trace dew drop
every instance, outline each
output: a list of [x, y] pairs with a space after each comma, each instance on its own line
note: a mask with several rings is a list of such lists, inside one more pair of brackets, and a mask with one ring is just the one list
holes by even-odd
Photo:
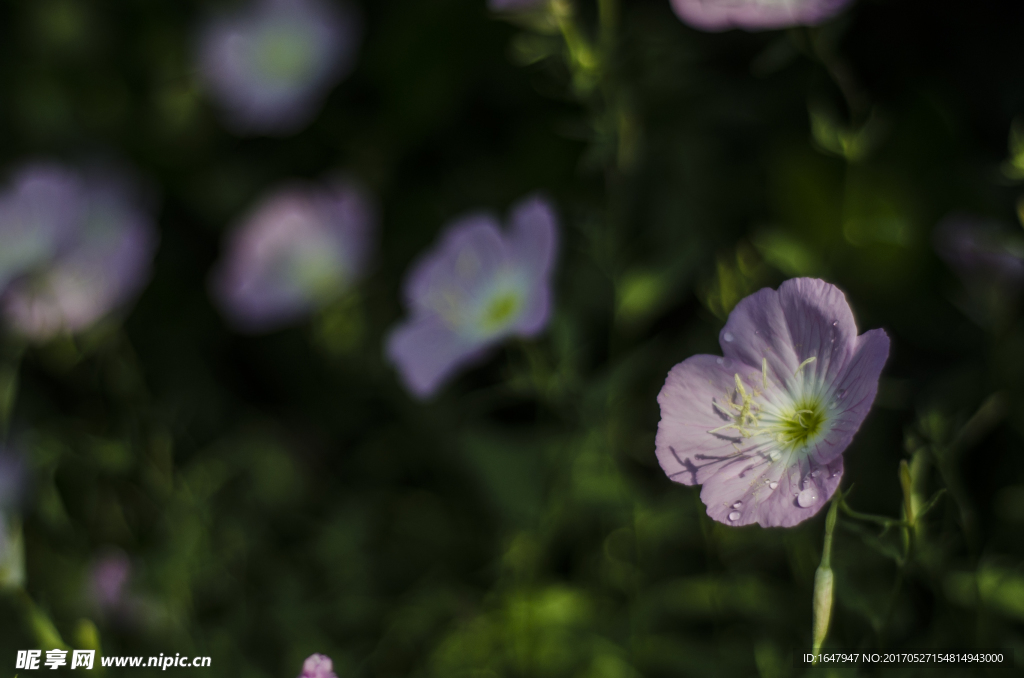
[[769, 452], [768, 456], [771, 461], [773, 462], [777, 461], [780, 457], [780, 453], [778, 451], [774, 450], [770, 452]]
[[733, 509], [738, 509], [742, 508], [742, 501], [736, 501], [732, 506]]
[[817, 488], [808, 488], [803, 490], [797, 495], [796, 502], [800, 507], [805, 508], [812, 506], [817, 502], [818, 498]]
[[820, 471], [819, 470], [815, 470], [810, 473], [810, 477], [815, 478], [819, 476], [820, 475]]
[[778, 486], [778, 482], [775, 481], [771, 481], [768, 486], [771, 490], [775, 490]]
[[837, 326], [838, 322], [839, 321], [835, 320], [832, 322], [832, 326], [835, 327]]
[[739, 519], [741, 515], [739, 511], [733, 511], [728, 515], [728, 519], [731, 521], [735, 521]]
[[724, 341], [729, 342], [733, 342], [734, 338], [733, 334], [729, 332], [725, 332], [723, 336]]
[[847, 389], [840, 389], [837, 393], [837, 399], [842, 400], [845, 396], [847, 392]]

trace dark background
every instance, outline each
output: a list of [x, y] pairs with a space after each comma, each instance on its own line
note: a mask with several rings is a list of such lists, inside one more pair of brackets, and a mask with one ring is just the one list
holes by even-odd
[[[1024, 111], [1024, 5], [1009, 2], [861, 1], [824, 27], [788, 31], [700, 33], [680, 23], [665, 0], [623, 0], [619, 40], [598, 93], [575, 90], [559, 38], [495, 19], [480, 0], [377, 0], [363, 3], [365, 37], [355, 72], [333, 90], [313, 124], [286, 139], [232, 137], [197, 84], [191, 50], [195, 27], [212, 2], [32, 0], [0, 3], [0, 164], [10, 169], [29, 159], [114, 160], [135, 168], [157, 197], [161, 242], [151, 283], [120, 327], [90, 341], [59, 340], [30, 350], [23, 359], [13, 433], [34, 471], [24, 516], [29, 594], [73, 647], [81, 618], [96, 622], [104, 654], [209, 654], [206, 676], [291, 676], [312, 651], [331, 655], [339, 677], [533, 677], [791, 676], [790, 651], [810, 646], [812, 579], [820, 557], [824, 514], [791, 529], [730, 528], [707, 519], [698, 491], [668, 482], [654, 458], [658, 392], [670, 367], [696, 352], [718, 353], [717, 334], [730, 308], [745, 295], [797, 275], [821, 277], [845, 290], [861, 330], [884, 327], [893, 346], [875, 407], [845, 455], [850, 504], [861, 511], [900, 517], [899, 460], [915, 461], [922, 495], [949, 490], [927, 517], [912, 558], [901, 559], [899, 534], [841, 518], [833, 556], [837, 597], [830, 643], [841, 648], [1024, 648], [1024, 456], [1022, 452], [1024, 333], [1015, 289], [984, 301], [934, 253], [931, 230], [948, 212], [976, 213], [1017, 233], [1017, 187], [1001, 171], [1012, 121]], [[383, 356], [382, 339], [403, 314], [400, 292], [405, 269], [451, 219], [472, 208], [499, 211], [536, 189], [546, 192], [560, 211], [562, 244], [552, 325], [537, 341], [509, 341], [424, 404], [407, 394]], [[327, 313], [291, 329], [253, 338], [232, 332], [210, 302], [206, 281], [226, 231], [265, 191], [290, 178], [318, 179], [338, 169], [353, 173], [371, 188], [383, 213], [375, 262], [340, 330]], [[132, 563], [130, 614], [99, 614], [84, 594], [91, 566], [112, 548], [127, 553]], [[40, 647], [19, 594], [0, 596], [0, 672], [12, 675], [15, 650]], [[829, 133], [863, 124], [873, 112], [871, 149], [852, 160], [829, 149]], [[608, 150], [619, 138], [601, 125], [611, 110], [627, 112], [634, 132], [630, 160]], [[528, 38], [553, 54], [526, 66], [515, 46]], [[879, 675], [939, 675], [950, 668], [881, 668]], [[583, 30], [594, 31], [596, 11], [580, 1]], [[852, 101], [835, 82], [836, 67], [854, 83]], [[969, 666], [950, 675], [990, 675]], [[809, 108], [821, 123], [813, 136]]]

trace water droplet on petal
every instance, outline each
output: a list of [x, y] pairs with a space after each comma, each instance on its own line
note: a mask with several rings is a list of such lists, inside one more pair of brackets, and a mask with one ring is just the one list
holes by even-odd
[[815, 470], [810, 473], [810, 477], [815, 478], [819, 476], [820, 475], [820, 471], [819, 470]]
[[780, 458], [780, 454], [778, 451], [774, 450], [770, 452], [769, 452], [768, 456], [769, 458], [772, 462], [776, 461]]
[[818, 501], [818, 493], [816, 488], [808, 488], [803, 490], [797, 495], [796, 502], [800, 507], [805, 508], [812, 506]]
[[775, 481], [771, 481], [768, 486], [771, 490], [775, 490], [778, 486], [778, 482]]
[[839, 321], [835, 320], [832, 322], [832, 326], [835, 327], [837, 326], [838, 322]]
[[739, 511], [733, 511], [728, 515], [728, 519], [731, 521], [735, 521], [739, 519], [741, 515]]
[[734, 336], [729, 332], [725, 332], [723, 336], [724, 341], [728, 342], [732, 342], [734, 340]]
[[736, 501], [732, 506], [733, 509], [740, 509], [742, 506], [742, 501]]
[[837, 399], [842, 400], [845, 396], [847, 392], [847, 389], [840, 389], [837, 393]]

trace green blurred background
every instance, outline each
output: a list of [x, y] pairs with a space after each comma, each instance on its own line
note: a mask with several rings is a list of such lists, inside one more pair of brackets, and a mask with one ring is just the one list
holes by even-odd
[[[615, 38], [593, 41], [600, 65], [583, 65], [555, 33], [496, 19], [481, 0], [364, 0], [365, 40], [353, 75], [335, 88], [312, 125], [289, 138], [238, 138], [226, 132], [196, 82], [191, 53], [195, 24], [214, 3], [179, 0], [5, 0], [0, 11], [0, 161], [6, 169], [32, 158], [110, 157], [133, 165], [158, 192], [161, 241], [152, 281], [120, 329], [31, 349], [22, 360], [13, 423], [33, 471], [24, 521], [28, 594], [72, 647], [94, 622], [104, 655], [209, 654], [213, 668], [170, 671], [219, 676], [292, 676], [313, 651], [331, 655], [339, 678], [654, 678], [674, 676], [797, 676], [790, 654], [810, 645], [812, 580], [821, 554], [824, 513], [792, 529], [732, 528], [708, 520], [698, 491], [668, 482], [654, 456], [658, 392], [670, 367], [695, 353], [717, 353], [717, 330], [740, 297], [798, 274], [825, 278], [845, 290], [861, 329], [884, 327], [893, 346], [875, 407], [845, 456], [849, 503], [861, 511], [900, 517], [899, 461], [911, 461], [920, 495], [949, 490], [921, 525], [914, 557], [903, 559], [898, 535], [841, 519], [833, 555], [837, 595], [830, 645], [848, 648], [1008, 648], [1024, 655], [1024, 322], [1013, 293], [985, 306], [935, 254], [931, 230], [948, 212], [970, 212], [1019, 230], [1016, 202], [1022, 191], [1003, 170], [1013, 118], [1024, 113], [1024, 5], [992, 1], [863, 0], [823, 27], [785, 31], [700, 33], [679, 22], [666, 0], [622, 0]], [[538, 188], [557, 204], [563, 224], [554, 317], [541, 339], [508, 343], [425, 404], [410, 398], [383, 357], [382, 339], [400, 316], [402, 274], [451, 218], [476, 208], [499, 210]], [[340, 169], [369, 185], [383, 211], [377, 259], [356, 300], [289, 330], [252, 338], [231, 332], [210, 302], [206, 280], [226, 230], [266, 190], [289, 178], [318, 178]], [[100, 615], [84, 593], [93, 563], [114, 549], [129, 556], [134, 614], [129, 620]], [[41, 647], [21, 596], [0, 595], [0, 674], [13, 675], [15, 650]], [[1000, 675], [986, 668], [896, 667], [875, 675]], [[599, 34], [596, 5], [579, 0], [576, 21], [584, 36]], [[864, 670], [827, 668], [820, 675], [858, 675]]]

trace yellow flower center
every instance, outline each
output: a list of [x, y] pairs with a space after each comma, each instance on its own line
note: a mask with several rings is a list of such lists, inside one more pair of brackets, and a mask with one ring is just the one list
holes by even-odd
[[481, 319], [481, 326], [485, 332], [492, 332], [503, 328], [518, 311], [520, 307], [520, 299], [518, 295], [507, 292], [494, 297], [487, 306]]
[[[713, 400], [713, 407], [730, 422], [708, 432], [718, 434], [727, 431], [735, 431], [743, 439], [764, 435], [773, 438], [783, 450], [801, 449], [814, 441], [825, 431], [827, 424], [826, 407], [818, 398], [804, 396], [790, 406], [779, 410], [772, 407], [765, 408], [758, 399], [762, 392], [754, 389], [748, 390], [739, 374], [734, 374], [736, 389], [723, 401]], [[769, 385], [767, 360], [763, 360], [761, 378], [763, 389], [767, 390]], [[796, 371], [797, 375], [809, 364], [815, 361], [810, 357], [802, 363]]]
[[792, 411], [787, 412], [771, 427], [780, 443], [791, 448], [799, 448], [804, 446], [819, 435], [823, 428], [826, 420], [824, 408], [819, 401], [811, 399], [804, 399], [795, 405]]
[[290, 82], [307, 76], [314, 65], [314, 52], [309, 39], [299, 28], [286, 25], [269, 30], [261, 36], [256, 56], [258, 67], [262, 75], [277, 82]]

